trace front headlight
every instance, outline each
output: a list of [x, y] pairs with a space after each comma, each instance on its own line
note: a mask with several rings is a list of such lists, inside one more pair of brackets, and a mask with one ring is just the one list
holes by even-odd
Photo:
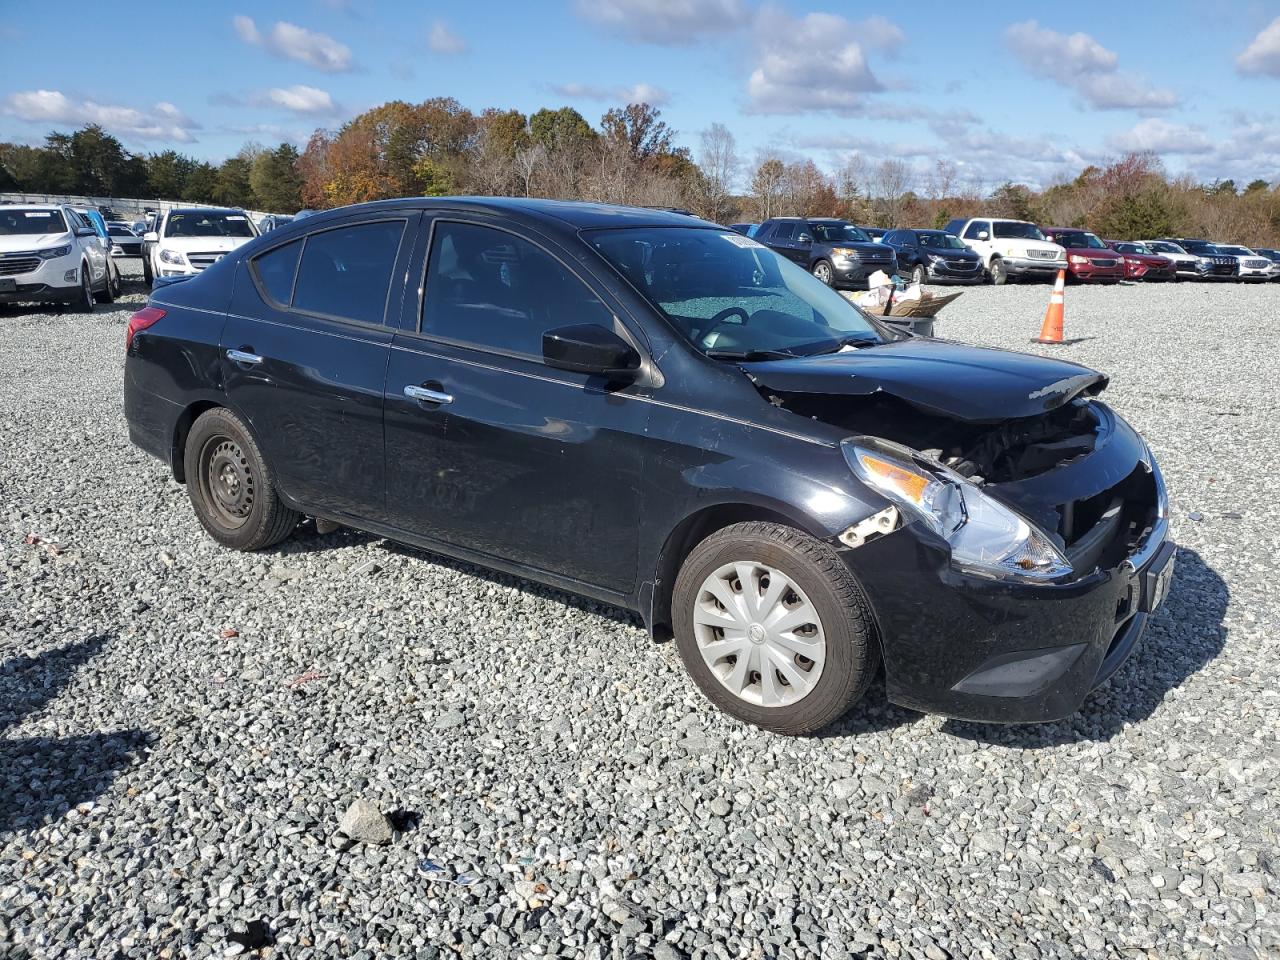
[[183, 255], [177, 251], [163, 248], [159, 252], [159, 259], [165, 263], [177, 265], [182, 265], [184, 261]]
[[44, 260], [50, 260], [69, 255], [72, 249], [70, 244], [60, 246], [37, 251], [38, 256]]
[[859, 479], [923, 522], [950, 545], [953, 565], [977, 575], [1035, 581], [1054, 580], [1072, 572], [1070, 564], [1045, 535], [1014, 511], [990, 497], [960, 475], [941, 464], [930, 461], [906, 447], [868, 436], [846, 440], [841, 447], [847, 462]]
[[835, 257], [852, 258], [856, 258], [856, 251], [850, 248], [834, 247], [831, 252]]
[[1068, 258], [1069, 262], [1079, 265], [1083, 265], [1088, 263], [1088, 259], [1086, 257], [1079, 255], [1070, 255]]

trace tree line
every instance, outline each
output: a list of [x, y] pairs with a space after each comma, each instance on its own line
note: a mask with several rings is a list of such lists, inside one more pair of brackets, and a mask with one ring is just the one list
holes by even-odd
[[287, 142], [271, 148], [252, 142], [218, 165], [170, 151], [135, 155], [99, 126], [49, 134], [41, 147], [0, 142], [0, 190], [174, 199], [288, 213], [302, 207], [323, 208], [396, 196], [469, 194], [530, 196], [684, 208], [716, 222], [755, 221], [778, 215], [838, 216], [869, 225], [941, 227], [950, 219], [982, 213], [1030, 220], [1047, 225], [1084, 227], [1109, 238], [1191, 235], [1264, 246], [1280, 245], [1280, 193], [1260, 178], [1240, 188], [1231, 179], [1207, 184], [1168, 175], [1153, 153], [1129, 154], [1041, 190], [1011, 181], [993, 186], [967, 178], [959, 164], [944, 157], [925, 170], [893, 158], [874, 163], [855, 153], [832, 173], [811, 161], [765, 152], [745, 162], [732, 131], [718, 122], [699, 133], [696, 150], [675, 145], [675, 132], [652, 105], [640, 103], [609, 110], [594, 125], [570, 106], [528, 113], [492, 108], [475, 113], [451, 98], [437, 97], [415, 104], [396, 100], [371, 109], [333, 130], [317, 129], [301, 152]]

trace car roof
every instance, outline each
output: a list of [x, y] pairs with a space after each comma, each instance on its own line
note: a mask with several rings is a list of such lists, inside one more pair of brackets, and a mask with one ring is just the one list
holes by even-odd
[[415, 209], [501, 214], [559, 229], [567, 227], [578, 229], [618, 227], [667, 226], [699, 227], [722, 230], [727, 229], [692, 216], [656, 209], [615, 205], [585, 201], [569, 201], [528, 198], [463, 196], [459, 197], [417, 197], [376, 201], [317, 212], [305, 218], [307, 231], [328, 220], [363, 212]]

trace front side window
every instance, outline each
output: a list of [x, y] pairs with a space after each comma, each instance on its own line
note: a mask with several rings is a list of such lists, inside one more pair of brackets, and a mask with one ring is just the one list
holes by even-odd
[[298, 269], [292, 304], [297, 310], [370, 324], [383, 324], [390, 285], [405, 225], [404, 220], [386, 220], [335, 228], [312, 234], [307, 237]]
[[990, 226], [988, 222], [982, 221], [974, 221], [966, 230], [964, 236], [968, 239], [978, 239], [981, 232], [986, 232], [990, 237]]
[[165, 223], [164, 236], [174, 238], [215, 238], [219, 237], [250, 238], [256, 235], [246, 215], [216, 211], [182, 211], [171, 213]]
[[771, 233], [768, 235], [768, 239], [778, 241], [793, 239], [797, 225], [795, 222], [779, 222], [773, 226]]
[[427, 272], [421, 329], [424, 334], [475, 347], [541, 359], [543, 333], [558, 327], [589, 322], [613, 329], [613, 312], [567, 267], [536, 244], [500, 229], [468, 223], [442, 221], [435, 223]]
[[708, 229], [640, 227], [591, 231], [583, 234], [609, 264], [644, 296], [686, 340], [711, 357], [799, 355], [837, 351], [846, 345], [880, 343], [884, 339], [872, 321], [837, 292], [785, 258], [758, 243], [734, 233]]
[[291, 300], [296, 270], [302, 246], [302, 240], [296, 240], [253, 258], [253, 269], [258, 279], [268, 296], [279, 305], [288, 306]]
[[919, 232], [920, 245], [929, 249], [944, 250], [964, 250], [965, 246], [958, 237], [941, 231]]

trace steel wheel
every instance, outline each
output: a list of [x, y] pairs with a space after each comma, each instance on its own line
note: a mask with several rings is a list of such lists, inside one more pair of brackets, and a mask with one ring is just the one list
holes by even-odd
[[213, 436], [207, 441], [200, 456], [202, 467], [199, 479], [202, 490], [221, 523], [233, 530], [246, 524], [253, 507], [256, 485], [248, 460], [239, 444], [226, 436]]
[[833, 278], [833, 272], [830, 264], [825, 261], [818, 261], [814, 266], [812, 270], [813, 275], [822, 282], [827, 285], [831, 285]]
[[826, 660], [826, 639], [818, 612], [800, 587], [779, 570], [757, 562], [736, 562], [722, 565], [703, 581], [694, 604], [693, 625], [699, 653], [714, 676], [733, 696], [759, 707], [789, 706], [805, 698], [819, 682]]

